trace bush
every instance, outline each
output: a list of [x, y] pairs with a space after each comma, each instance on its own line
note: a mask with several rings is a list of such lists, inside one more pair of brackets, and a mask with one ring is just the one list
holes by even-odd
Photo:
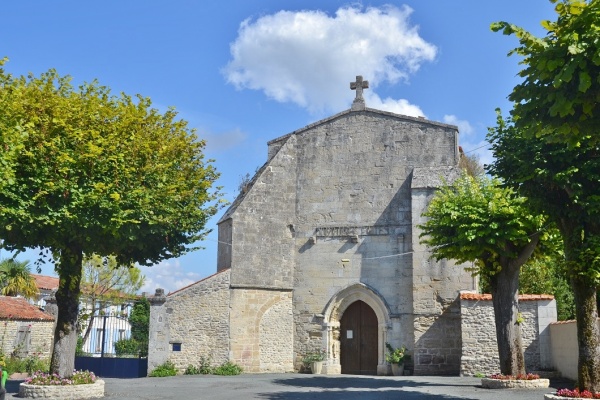
[[115, 342], [114, 346], [115, 348], [115, 352], [117, 356], [130, 355], [139, 355], [140, 351], [140, 345], [138, 341], [132, 338], [130, 339], [125, 339]]
[[238, 375], [242, 373], [243, 371], [242, 367], [236, 364], [229, 361], [213, 369], [213, 373], [216, 375]]
[[151, 377], [162, 377], [173, 376], [177, 375], [177, 371], [174, 365], [171, 361], [166, 361], [165, 363], [156, 367], [149, 375]]
[[200, 374], [200, 369], [191, 364], [190, 363], [184, 372], [184, 375], [196, 375]]

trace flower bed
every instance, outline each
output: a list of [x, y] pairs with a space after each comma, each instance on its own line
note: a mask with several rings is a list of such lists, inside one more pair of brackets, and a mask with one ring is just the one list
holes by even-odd
[[489, 377], [481, 379], [482, 387], [492, 389], [519, 388], [544, 388], [549, 387], [549, 379], [542, 379], [536, 374], [517, 375], [517, 376], [497, 374], [494, 374]]
[[544, 396], [544, 400], [548, 400], [571, 399], [578, 399], [582, 398], [587, 399], [600, 399], [600, 393], [592, 393], [586, 390], [580, 392], [578, 389], [571, 390], [569, 389], [560, 389], [554, 394], [547, 394]]
[[55, 374], [48, 374], [38, 371], [28, 378], [19, 386], [19, 397], [26, 398], [68, 399], [83, 399], [104, 397], [104, 381], [97, 379], [93, 372], [85, 371], [74, 371], [72, 377], [68, 378], [62, 378]]

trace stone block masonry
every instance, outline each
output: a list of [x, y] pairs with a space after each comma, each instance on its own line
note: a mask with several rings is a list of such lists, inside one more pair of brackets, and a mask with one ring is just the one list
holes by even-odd
[[150, 298], [151, 305], [150, 320], [150, 335], [148, 367], [148, 372], [168, 360], [174, 363], [178, 370], [182, 373], [188, 365], [198, 366], [201, 358], [210, 359], [214, 366], [229, 360], [229, 291], [230, 271], [226, 270], [172, 293], [167, 296], [156, 295]]
[[[479, 373], [487, 375], [500, 372], [493, 306], [490, 295], [470, 293], [465, 292], [460, 295], [462, 348], [460, 372], [461, 376], [473, 376]], [[556, 321], [556, 303], [552, 295], [519, 295], [519, 309], [523, 320], [521, 324], [523, 344], [525, 351], [526, 372], [545, 370], [552, 368], [549, 334], [550, 330], [549, 326], [551, 322]]]

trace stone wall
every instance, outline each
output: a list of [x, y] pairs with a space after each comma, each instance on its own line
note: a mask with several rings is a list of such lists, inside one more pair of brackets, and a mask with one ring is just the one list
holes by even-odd
[[[472, 376], [478, 373], [486, 374], [499, 373], [499, 360], [495, 328], [494, 311], [491, 296], [471, 293], [462, 293], [460, 297], [461, 316], [462, 349], [460, 373], [463, 376]], [[525, 351], [526, 370], [528, 372], [552, 368], [549, 327], [550, 323], [556, 321], [556, 303], [552, 296], [544, 295], [520, 295], [519, 308], [523, 320], [521, 324], [523, 344]]]
[[230, 334], [231, 340], [231, 360], [243, 367], [245, 372], [288, 372], [293, 371], [293, 339], [292, 296], [291, 291], [284, 291], [253, 289], [232, 289], [231, 294]]
[[9, 320], [0, 320], [0, 333], [1, 347], [3, 354], [9, 355], [14, 352], [24, 358], [35, 354], [41, 358], [50, 359], [54, 333], [54, 321], [31, 321]]
[[213, 365], [218, 365], [229, 360], [229, 332], [230, 270], [225, 270], [173, 293], [166, 297], [156, 296], [148, 298], [151, 302], [150, 319], [150, 335], [148, 367], [149, 372], [161, 364], [168, 360], [172, 361], [181, 373], [190, 364], [198, 367], [201, 357], [209, 358]]

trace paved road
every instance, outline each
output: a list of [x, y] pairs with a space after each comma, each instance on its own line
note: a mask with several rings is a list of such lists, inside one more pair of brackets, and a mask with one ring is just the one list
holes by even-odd
[[[227, 400], [231, 399], [240, 400], [252, 399], [273, 400], [331, 400], [335, 399], [354, 400], [380, 400], [391, 399], [414, 400], [457, 400], [461, 399], [482, 400], [508, 399], [513, 400], [543, 400], [543, 394], [554, 392], [556, 388], [568, 386], [568, 382], [553, 381], [550, 389], [523, 390], [505, 389], [500, 391], [480, 388], [480, 379], [456, 377], [417, 377], [413, 376], [395, 377], [385, 377], [340, 375], [334, 376], [298, 374], [243, 374], [238, 376], [228, 377], [196, 375], [159, 378], [119, 379], [107, 378], [105, 390], [107, 399], [139, 400], [154, 399], [168, 399], [189, 400], [196, 399]], [[9, 399], [19, 390], [13, 381], [8, 387]]]

